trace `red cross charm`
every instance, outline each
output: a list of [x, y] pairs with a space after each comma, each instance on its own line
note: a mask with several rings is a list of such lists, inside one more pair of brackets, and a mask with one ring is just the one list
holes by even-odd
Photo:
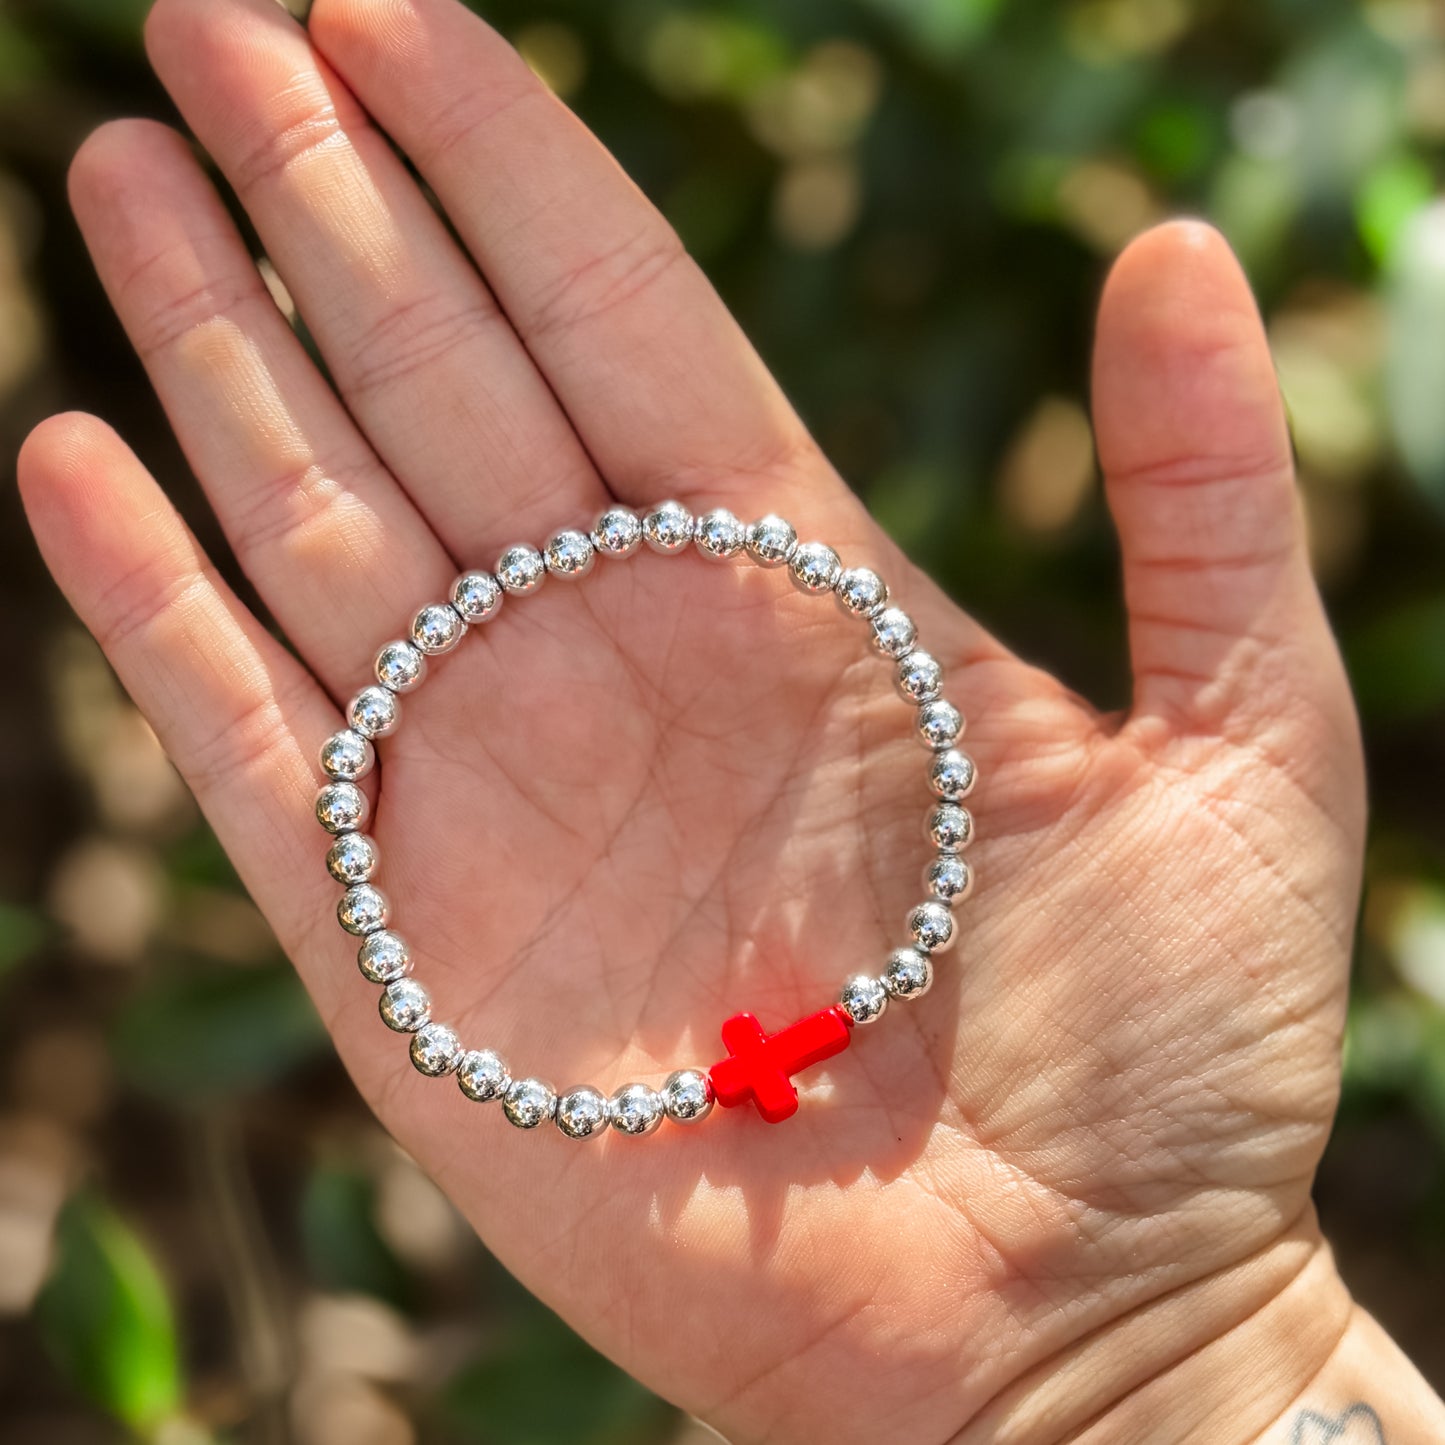
[[798, 1096], [790, 1075], [843, 1051], [850, 1041], [851, 1019], [835, 1006], [802, 1019], [775, 1034], [767, 1035], [753, 1015], [744, 1012], [725, 1021], [721, 1036], [730, 1056], [711, 1067], [709, 1074], [717, 1101], [727, 1108], [752, 1100], [765, 1121], [780, 1123], [798, 1110]]

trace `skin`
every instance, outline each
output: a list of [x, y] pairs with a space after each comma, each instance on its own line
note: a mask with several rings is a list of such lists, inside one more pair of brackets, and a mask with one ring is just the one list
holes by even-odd
[[[237, 601], [142, 464], [102, 421], [67, 413], [37, 426], [19, 458], [23, 501], [48, 567], [164, 743], [297, 967], [363, 1096], [511, 1269], [604, 1352], [736, 1441], [1049, 1440], [1164, 1439], [1169, 1407], [1114, 1415], [1217, 1345], [1296, 1330], [1284, 1363], [1214, 1441], [1256, 1438], [1345, 1338], [1353, 1316], [1313, 1224], [1308, 1192], [1333, 1114], [1365, 814], [1358, 723], [1310, 570], [1284, 418], [1260, 317], [1223, 238], [1194, 220], [1151, 229], [1116, 259], [1101, 299], [1092, 387], [1097, 445], [1122, 546], [1134, 688], [1128, 713], [1105, 715], [990, 637], [898, 552], [832, 470], [674, 235], [596, 141], [486, 25], [448, 0], [317, 0], [306, 32], [268, 0], [159, 0], [146, 28], [151, 57], [189, 126], [235, 188], [324, 355], [340, 399], [309, 362], [182, 137], [149, 121], [105, 124], [74, 159], [72, 201], [98, 269], [241, 562], [294, 653]], [[738, 1110], [648, 1140], [523, 1137], [456, 1089], [414, 1074], [352, 963], [312, 811], [319, 749], [383, 643], [464, 566], [489, 566], [505, 544], [586, 522], [610, 497], [641, 506], [666, 496], [751, 517], [774, 510], [887, 578], [971, 721], [979, 882], [930, 996], [860, 1031], [781, 1128]], [[920, 889], [925, 754], [860, 626], [758, 569], [644, 555], [518, 601], [434, 669], [368, 783], [385, 887], [442, 1017], [528, 1074], [611, 1087], [717, 1059], [720, 1020], [747, 1007], [773, 1029], [828, 1002], [842, 976], [880, 967]], [[453, 241], [376, 126], [415, 160], [457, 229]], [[1229, 1370], [1203, 1373], [1219, 1401], [1235, 1390]]]

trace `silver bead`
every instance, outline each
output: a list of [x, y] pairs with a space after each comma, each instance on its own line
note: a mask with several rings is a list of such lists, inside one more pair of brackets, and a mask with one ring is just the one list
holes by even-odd
[[350, 832], [340, 836], [331, 846], [326, 855], [326, 866], [332, 877], [342, 884], [354, 885], [368, 881], [378, 866], [379, 854], [376, 843], [369, 835], [358, 832]]
[[821, 542], [798, 544], [789, 560], [789, 569], [793, 582], [802, 591], [813, 594], [831, 591], [841, 572], [841, 563], [834, 550]]
[[633, 554], [642, 543], [643, 531], [641, 521], [631, 509], [621, 506], [614, 506], [603, 510], [595, 520], [591, 533], [592, 546], [602, 555], [623, 559]]
[[337, 904], [338, 920], [346, 931], [355, 935], [366, 935], [386, 927], [389, 915], [389, 909], [386, 897], [370, 883], [362, 883], [347, 889]]
[[369, 799], [354, 783], [338, 782], [323, 786], [317, 793], [314, 806], [318, 822], [330, 833], [339, 834], [355, 830], [364, 826], [369, 815]]
[[925, 887], [931, 896], [949, 905], [964, 898], [972, 890], [973, 882], [972, 868], [963, 857], [952, 853], [941, 853], [926, 866], [924, 873]]
[[972, 791], [976, 778], [975, 767], [971, 757], [953, 748], [938, 751], [930, 765], [927, 778], [931, 789], [938, 797], [950, 801], [956, 801], [965, 797]]
[[433, 603], [422, 607], [413, 618], [410, 631], [412, 641], [424, 654], [437, 655], [451, 651], [462, 639], [466, 631], [466, 623], [458, 611], [448, 603]]
[[643, 539], [653, 551], [667, 555], [679, 553], [686, 548], [692, 538], [692, 518], [688, 510], [675, 500], [663, 502], [645, 514], [642, 520]]
[[392, 983], [411, 973], [412, 959], [408, 945], [399, 934], [388, 930], [380, 930], [366, 935], [360, 946], [357, 956], [358, 969], [369, 981], [384, 985]]
[[503, 1096], [503, 1110], [509, 1122], [519, 1128], [528, 1129], [536, 1127], [553, 1116], [557, 1101], [554, 1089], [544, 1081], [532, 1077], [513, 1081]]
[[331, 735], [321, 747], [320, 762], [324, 772], [331, 778], [342, 781], [356, 781], [368, 775], [373, 769], [376, 751], [369, 739], [352, 729], [348, 728]]
[[450, 593], [451, 605], [468, 624], [487, 621], [494, 617], [502, 605], [505, 594], [500, 584], [493, 575], [483, 570], [472, 570], [460, 574], [453, 582]]
[[901, 658], [911, 651], [917, 638], [917, 629], [912, 619], [907, 613], [896, 607], [886, 607], [871, 619], [872, 642], [875, 649], [889, 658]]
[[952, 913], [946, 905], [936, 900], [929, 900], [915, 906], [908, 914], [906, 924], [909, 935], [915, 944], [925, 953], [944, 952], [954, 942], [954, 922]]
[[887, 603], [888, 589], [880, 577], [869, 568], [858, 567], [848, 569], [842, 572], [834, 585], [834, 593], [840, 607], [847, 614], [860, 617], [870, 617]]
[[652, 1132], [659, 1125], [664, 1113], [663, 1099], [657, 1091], [639, 1082], [622, 1087], [614, 1093], [609, 1101], [609, 1114], [612, 1127], [622, 1134], [637, 1136]]
[[429, 992], [414, 978], [405, 977], [388, 984], [379, 999], [379, 1013], [387, 1026], [397, 1032], [413, 1032], [425, 1025], [430, 1019], [431, 1002]]
[[581, 578], [591, 571], [595, 557], [593, 545], [588, 535], [578, 530], [568, 529], [556, 533], [545, 543], [544, 560], [548, 572], [565, 579]]
[[463, 1056], [456, 1069], [459, 1086], [464, 1094], [473, 1101], [485, 1102], [502, 1097], [512, 1083], [506, 1064], [497, 1053], [489, 1049], [467, 1051]]
[[898, 663], [896, 686], [899, 693], [905, 700], [916, 705], [922, 705], [937, 699], [942, 689], [943, 671], [941, 665], [929, 654], [920, 650], [914, 650], [905, 655]]
[[402, 693], [412, 690], [424, 680], [426, 669], [426, 655], [409, 641], [397, 640], [384, 645], [377, 654], [373, 670], [378, 682], [392, 692]]
[[686, 1069], [676, 1071], [669, 1075], [659, 1092], [667, 1116], [675, 1122], [686, 1124], [700, 1121], [708, 1116], [714, 1105], [714, 1094], [709, 1075], [699, 1070]]
[[917, 725], [919, 734], [924, 743], [935, 750], [951, 748], [964, 731], [964, 719], [959, 710], [950, 702], [940, 699], [924, 705], [920, 710]]
[[745, 542], [746, 550], [755, 562], [766, 568], [775, 568], [788, 564], [797, 545], [797, 534], [792, 525], [783, 518], [772, 513], [751, 523], [747, 529]]
[[457, 1034], [449, 1025], [429, 1021], [413, 1035], [409, 1050], [412, 1063], [419, 1072], [430, 1077], [438, 1077], [453, 1071], [462, 1057], [463, 1051]]
[[743, 547], [746, 535], [744, 524], [727, 509], [714, 509], [699, 517], [694, 525], [694, 541], [699, 551], [705, 556], [714, 560], [724, 560], [735, 556]]
[[555, 1121], [559, 1130], [569, 1138], [584, 1139], [603, 1134], [609, 1123], [608, 1101], [605, 1095], [591, 1086], [577, 1086], [560, 1095], [556, 1103]]
[[897, 949], [890, 953], [880, 980], [890, 997], [901, 999], [913, 999], [929, 991], [933, 981], [933, 968], [929, 956], [918, 948], [907, 947]]
[[399, 727], [401, 711], [399, 702], [392, 692], [379, 684], [364, 688], [352, 699], [347, 711], [348, 720], [352, 728], [367, 738], [386, 737]]
[[546, 565], [539, 551], [529, 544], [521, 543], [507, 548], [500, 556], [495, 568], [495, 575], [506, 592], [513, 595], [526, 595], [536, 591], [546, 579]]
[[926, 836], [942, 853], [955, 853], [966, 847], [972, 839], [972, 819], [968, 810], [957, 804], [945, 802], [935, 807], [929, 814], [926, 821]]
[[838, 1004], [857, 1025], [864, 1025], [879, 1019], [886, 1009], [889, 995], [879, 979], [870, 975], [860, 974], [847, 979], [838, 996]]

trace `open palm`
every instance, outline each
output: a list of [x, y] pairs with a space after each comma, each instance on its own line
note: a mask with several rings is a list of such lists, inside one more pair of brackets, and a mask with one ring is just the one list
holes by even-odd
[[[1096, 430], [1124, 552], [1136, 699], [1128, 717], [1105, 717], [987, 635], [905, 560], [835, 476], [673, 235], [600, 147], [495, 34], [451, 0], [317, 0], [307, 34], [268, 0], [160, 0], [147, 30], [154, 62], [189, 123], [232, 181], [328, 363], [340, 400], [308, 359], [183, 140], [150, 122], [108, 124], [77, 156], [72, 198], [98, 268], [238, 554], [300, 661], [236, 601], [136, 458], [96, 419], [62, 415], [36, 429], [20, 459], [24, 501], [49, 566], [161, 737], [299, 969], [367, 1100], [517, 1274], [622, 1365], [739, 1441], [983, 1440], [1007, 1410], [1048, 1440], [1082, 1429], [1106, 1402], [1086, 1383], [1050, 1392], [1091, 1333], [1238, 1270], [1241, 1314], [1288, 1285], [1315, 1250], [1307, 1194], [1332, 1113], [1364, 808], [1354, 715], [1308, 569], [1280, 404], [1252, 298], [1225, 245], [1203, 225], [1177, 223], [1143, 236], [1118, 263], [1103, 300], [1095, 376]], [[384, 643], [463, 566], [489, 566], [504, 545], [586, 521], [611, 498], [641, 505], [669, 496], [751, 517], [772, 510], [888, 579], [971, 721], [981, 881], [931, 995], [861, 1032], [790, 1123], [774, 1130], [743, 1110], [644, 1141], [520, 1135], [447, 1084], [415, 1075], [352, 963], [312, 814], [317, 750]], [[773, 1028], [830, 1001], [842, 976], [878, 969], [920, 893], [925, 756], [862, 627], [762, 570], [644, 554], [519, 601], [435, 668], [371, 780], [384, 886], [442, 1017], [525, 1073], [608, 1088], [719, 1058], [718, 1023], [745, 1007]], [[414, 160], [456, 228], [455, 240], [367, 114]]]

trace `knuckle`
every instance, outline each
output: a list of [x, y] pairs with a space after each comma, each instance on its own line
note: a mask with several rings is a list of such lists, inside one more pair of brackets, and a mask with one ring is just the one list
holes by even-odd
[[441, 363], [476, 340], [481, 332], [497, 322], [499, 314], [494, 303], [477, 295], [461, 305], [453, 295], [437, 290], [414, 295], [386, 308], [364, 324], [350, 348], [351, 362], [346, 380], [348, 389], [357, 393], [372, 392], [415, 377]]

